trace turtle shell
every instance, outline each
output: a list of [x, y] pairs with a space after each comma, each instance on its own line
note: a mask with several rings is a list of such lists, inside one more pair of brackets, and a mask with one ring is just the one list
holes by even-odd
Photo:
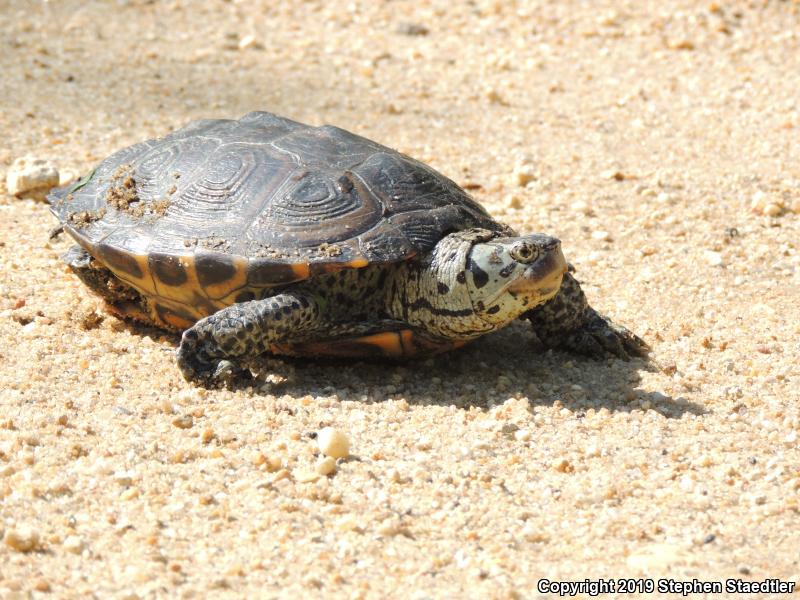
[[49, 197], [52, 212], [76, 241], [114, 274], [144, 294], [196, 307], [187, 317], [207, 314], [258, 290], [302, 280], [319, 273], [401, 261], [429, 251], [448, 232], [476, 227], [502, 232], [507, 231], [454, 182], [424, 164], [377, 143], [332, 126], [312, 127], [265, 112], [254, 112], [235, 120], [200, 120], [161, 138], [138, 143], [107, 157], [90, 175], [73, 185], [55, 190]]

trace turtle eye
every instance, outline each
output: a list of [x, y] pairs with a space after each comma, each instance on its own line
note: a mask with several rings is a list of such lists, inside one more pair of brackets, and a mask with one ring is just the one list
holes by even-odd
[[530, 263], [538, 257], [538, 249], [533, 245], [528, 242], [523, 241], [516, 244], [510, 249], [510, 255], [516, 260], [523, 263]]

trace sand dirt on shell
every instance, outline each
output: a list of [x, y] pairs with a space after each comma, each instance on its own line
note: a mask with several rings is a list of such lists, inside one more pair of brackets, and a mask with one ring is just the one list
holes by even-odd
[[[631, 577], [713, 580], [800, 579], [800, 392], [800, 226], [800, 5], [796, 2], [307, 2], [30, 2], [0, 1], [0, 172], [29, 153], [80, 174], [117, 149], [204, 117], [237, 118], [250, 110], [267, 110], [313, 124], [334, 123], [424, 160], [467, 187], [493, 214], [519, 230], [557, 234], [595, 306], [651, 342], [653, 365], [542, 352], [521, 325], [432, 361], [401, 366], [270, 361], [267, 379], [247, 389], [204, 391], [185, 384], [172, 358], [177, 338], [149, 328], [130, 328], [107, 313], [60, 261], [68, 240], [47, 241], [54, 221], [43, 203], [0, 196], [0, 597], [127, 598], [153, 597], [536, 598], [538, 581]], [[352, 455], [331, 474], [310, 434], [329, 425], [347, 433]]]

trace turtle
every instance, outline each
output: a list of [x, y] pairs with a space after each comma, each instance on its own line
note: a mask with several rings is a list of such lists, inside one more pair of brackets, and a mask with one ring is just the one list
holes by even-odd
[[53, 190], [47, 199], [59, 225], [76, 243], [63, 257], [70, 269], [119, 317], [182, 333], [176, 353], [179, 370], [188, 381], [207, 386], [231, 381], [250, 372], [266, 354], [319, 357], [407, 359], [449, 351], [520, 319], [527, 320], [543, 346], [596, 357], [615, 356], [625, 359], [646, 355], [649, 347], [641, 338], [591, 308], [556, 238], [542, 233], [521, 235], [495, 219], [457, 183], [419, 161], [373, 141], [331, 125], [311, 126], [266, 112], [251, 112], [237, 120], [209, 119], [195, 121], [159, 139], [143, 141], [112, 154], [78, 182]]

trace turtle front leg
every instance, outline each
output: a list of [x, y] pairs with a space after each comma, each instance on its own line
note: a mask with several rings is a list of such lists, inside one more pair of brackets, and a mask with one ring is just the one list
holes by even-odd
[[235, 373], [244, 373], [245, 369], [240, 365], [245, 360], [269, 350], [270, 344], [291, 338], [297, 339], [298, 334], [317, 328], [320, 321], [320, 309], [314, 298], [298, 293], [284, 293], [269, 298], [239, 303], [227, 307], [199, 321], [192, 327], [184, 331], [177, 353], [178, 365], [186, 380], [206, 384], [229, 378]]
[[614, 323], [607, 317], [600, 314], [590, 306], [578, 282], [570, 273], [565, 273], [559, 292], [551, 299], [538, 307], [523, 314], [521, 318], [527, 319], [531, 322], [538, 337], [548, 348], [563, 349], [597, 358], [611, 354], [626, 360], [633, 356], [645, 356], [649, 350], [649, 346], [640, 338], [624, 327]]

